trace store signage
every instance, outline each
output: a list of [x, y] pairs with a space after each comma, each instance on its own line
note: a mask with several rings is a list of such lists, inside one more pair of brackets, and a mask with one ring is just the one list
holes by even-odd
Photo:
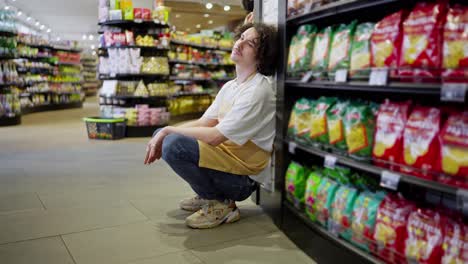
[[348, 71], [345, 69], [339, 69], [341, 70], [337, 70], [335, 74], [335, 82], [338, 83], [346, 83], [347, 81]]
[[337, 159], [338, 158], [332, 155], [326, 155], [324, 161], [324, 167], [332, 169], [334, 169], [336, 164]]
[[398, 185], [401, 177], [399, 174], [384, 170], [383, 172], [382, 170], [381, 177], [380, 186], [396, 191], [398, 189]]
[[388, 84], [388, 69], [372, 69], [369, 80], [369, 85], [378, 86], [383, 86]]
[[442, 85], [441, 92], [441, 101], [456, 102], [465, 102], [466, 91], [468, 90], [468, 84], [466, 83], [445, 83]]
[[288, 148], [290, 153], [293, 154], [295, 154], [295, 150], [297, 146], [297, 145], [296, 143], [291, 141], [290, 143], [289, 141], [289, 148]]
[[309, 82], [313, 75], [313, 72], [312, 71], [308, 71], [302, 78], [301, 81], [302, 83], [306, 83]]

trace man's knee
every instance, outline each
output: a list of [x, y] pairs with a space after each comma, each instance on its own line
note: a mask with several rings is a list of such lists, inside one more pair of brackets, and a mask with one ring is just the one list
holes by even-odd
[[159, 128], [155, 130], [152, 136], [153, 137], [163, 129], [164, 128]]
[[194, 155], [198, 155], [198, 145], [195, 139], [178, 134], [170, 134], [164, 138], [162, 149], [162, 158], [168, 162], [172, 160], [192, 160]]

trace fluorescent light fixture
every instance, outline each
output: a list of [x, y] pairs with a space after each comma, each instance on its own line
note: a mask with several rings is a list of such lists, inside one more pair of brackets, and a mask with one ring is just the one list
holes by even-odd
[[94, 37], [91, 33], [89, 36], [89, 40], [93, 40], [94, 38]]
[[32, 19], [29, 15], [26, 20], [29, 21]]
[[40, 28], [42, 30], [44, 30], [45, 26], [43, 25], [41, 25]]
[[47, 33], [50, 33], [51, 31], [51, 29], [49, 27], [47, 30]]
[[180, 17], [180, 14], [176, 14], [175, 17], [178, 18]]
[[197, 23], [196, 28], [200, 29], [198, 28], [201, 28], [201, 26], [202, 25], [198, 24]]
[[208, 23], [209, 24], [213, 24], [213, 20], [209, 20]]
[[17, 16], [21, 16], [22, 15], [22, 11], [18, 11], [17, 14]]
[[57, 37], [56, 40], [59, 41], [62, 39], [59, 37]]
[[9, 6], [5, 6], [4, 8], [5, 10], [9, 10], [11, 8]]
[[208, 18], [210, 15], [207, 13], [205, 13], [204, 16], [206, 18]]
[[228, 11], [232, 8], [228, 5], [225, 5], [224, 7], [224, 11]]
[[40, 22], [38, 21], [36, 21], [35, 25], [38, 26], [40, 25]]
[[95, 45], [91, 45], [91, 49], [95, 49]]
[[208, 2], [206, 5], [205, 5], [207, 9], [212, 9], [213, 8], [213, 4]]
[[186, 31], [190, 31], [191, 29], [190, 28], [186, 28]]
[[85, 33], [82, 37], [83, 40], [86, 40], [87, 39], [87, 35]]

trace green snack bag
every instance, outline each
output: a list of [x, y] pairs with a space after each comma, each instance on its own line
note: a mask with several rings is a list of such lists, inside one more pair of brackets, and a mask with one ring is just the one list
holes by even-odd
[[[352, 215], [351, 230], [351, 242], [357, 246], [369, 252], [372, 244], [375, 224], [378, 209], [385, 195], [384, 193], [374, 193], [366, 191], [360, 194], [356, 200], [354, 206]], [[342, 237], [346, 239], [350, 239], [347, 235]]]
[[347, 148], [345, 136], [344, 124], [343, 120], [345, 116], [345, 112], [347, 107], [348, 107], [349, 103], [348, 101], [339, 101], [329, 108], [327, 112], [327, 124], [328, 128], [329, 144], [333, 147], [339, 150], [343, 151], [347, 151]]
[[350, 103], [346, 110], [344, 122], [345, 128], [345, 136], [349, 154], [358, 158], [363, 158], [367, 159], [371, 157], [372, 152], [374, 129], [375, 131], [375, 117], [373, 111], [367, 104], [355, 103]]
[[334, 234], [344, 236], [349, 236], [351, 233], [351, 222], [354, 203], [358, 195], [358, 190], [355, 188], [350, 186], [346, 186], [342, 185], [336, 192], [334, 200], [331, 205], [332, 209], [331, 216], [329, 222], [328, 229]]
[[315, 25], [303, 25], [298, 28], [297, 34], [292, 38], [288, 58], [288, 70], [292, 73], [308, 70], [311, 58], [315, 36], [317, 29]]
[[289, 119], [287, 133], [288, 137], [294, 138], [295, 134], [296, 120], [296, 106], [297, 102], [296, 102], [290, 114], [290, 118]]
[[372, 34], [375, 24], [373, 23], [362, 23], [357, 26], [356, 31], [354, 35], [354, 40], [352, 44], [351, 51], [350, 73], [350, 77], [355, 79], [359, 79], [368, 78], [370, 74], [371, 53], [370, 50], [370, 38]]
[[317, 190], [316, 209], [317, 215], [316, 213], [316, 218], [317, 222], [321, 224], [322, 226], [327, 227], [328, 220], [331, 210], [331, 205], [339, 185], [336, 181], [326, 177], [324, 177], [321, 182]]
[[306, 138], [309, 132], [310, 113], [311, 105], [309, 100], [305, 98], [300, 98], [296, 103], [293, 110], [294, 112], [294, 130], [293, 128], [294, 133], [293, 134], [298, 138]]
[[341, 69], [349, 69], [350, 59], [350, 54], [352, 42], [357, 21], [353, 21], [350, 25], [340, 24], [334, 32], [332, 40], [331, 45], [328, 68], [329, 74], [333, 77], [336, 70]]
[[315, 103], [311, 109], [310, 125], [309, 140], [312, 142], [316, 142], [324, 144], [328, 144], [329, 140], [328, 134], [327, 117], [326, 113], [328, 109], [334, 105], [338, 98], [324, 97], [320, 97]]
[[306, 213], [312, 221], [316, 221], [317, 217], [317, 209], [316, 205], [317, 195], [318, 188], [322, 180], [322, 176], [320, 171], [319, 170], [315, 170], [310, 173], [306, 183], [305, 200], [305, 209]]
[[299, 208], [300, 204], [304, 202], [304, 197], [307, 171], [303, 166], [295, 162], [291, 162], [287, 169], [285, 182], [286, 184], [287, 199]]
[[316, 36], [314, 45], [312, 58], [310, 66], [310, 69], [314, 71], [314, 77], [320, 79], [318, 78], [326, 77], [328, 66], [329, 53], [331, 44], [331, 40], [333, 36], [333, 27], [329, 26], [320, 31]]
[[334, 166], [336, 167], [332, 169], [328, 168], [324, 168], [324, 174], [331, 179], [341, 184], [347, 184], [351, 183], [350, 178], [351, 174], [351, 170], [349, 168], [338, 166]]
[[287, 67], [288, 75], [291, 76], [295, 76], [295, 75], [299, 70], [299, 64], [298, 51], [299, 47], [298, 43], [300, 38], [296, 35], [294, 35], [291, 40], [289, 48], [288, 59]]

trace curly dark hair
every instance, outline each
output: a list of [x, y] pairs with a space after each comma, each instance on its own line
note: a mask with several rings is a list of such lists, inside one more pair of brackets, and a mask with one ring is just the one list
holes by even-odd
[[258, 64], [257, 68], [258, 72], [264, 75], [272, 75], [275, 73], [277, 61], [277, 32], [276, 27], [261, 23], [248, 23], [241, 26], [237, 28], [235, 36], [235, 40], [237, 41], [245, 31], [252, 27], [255, 29], [259, 36], [260, 41], [256, 48], [256, 51]]
[[254, 1], [252, 0], [242, 0], [242, 5], [244, 9], [245, 10], [249, 12], [252, 12], [254, 9]]

